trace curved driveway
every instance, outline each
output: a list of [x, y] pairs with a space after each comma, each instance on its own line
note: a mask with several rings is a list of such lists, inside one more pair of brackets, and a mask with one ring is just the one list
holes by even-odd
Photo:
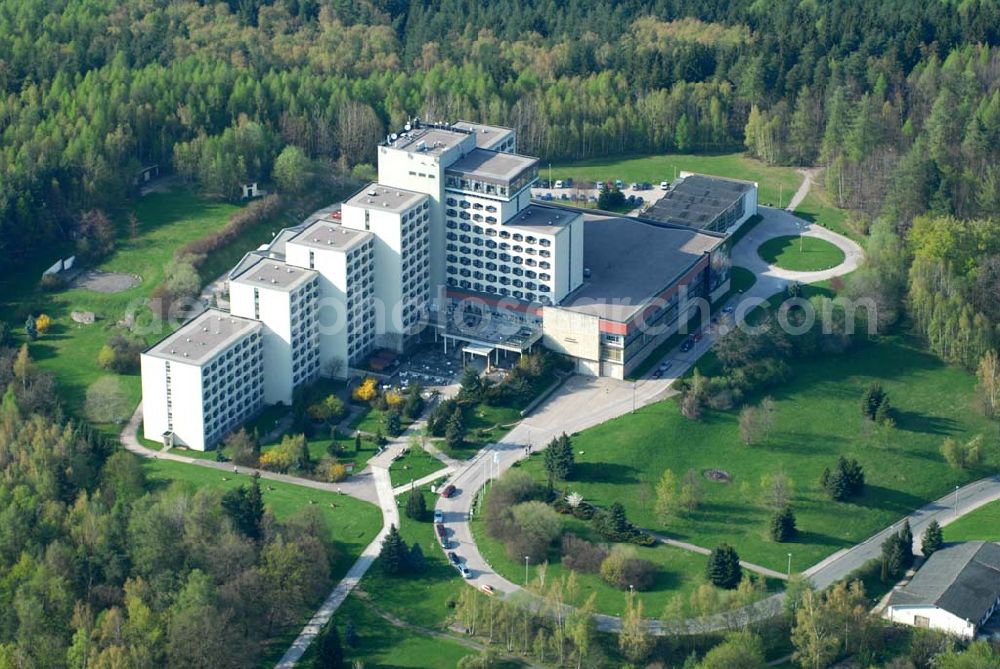
[[[701, 340], [687, 354], [675, 349], [663, 359], [671, 362], [670, 377], [655, 379], [649, 376], [633, 383], [603, 378], [573, 376], [531, 415], [523, 420], [498, 443], [487, 445], [471, 460], [457, 470], [450, 480], [457, 492], [450, 498], [438, 498], [436, 509], [441, 511], [450, 544], [473, 574], [469, 584], [477, 588], [487, 584], [506, 596], [518, 592], [523, 584], [513, 583], [495, 572], [482, 555], [474, 540], [469, 523], [477, 491], [528, 455], [528, 449], [538, 450], [559, 434], [578, 432], [675, 394], [670, 385], [711, 348], [717, 334], [710, 326]], [[863, 248], [848, 238], [795, 217], [792, 211], [761, 207], [762, 220], [738, 242], [732, 253], [733, 264], [747, 268], [757, 276], [756, 282], [747, 292], [734, 298], [735, 302], [766, 299], [783, 290], [791, 282], [812, 283], [847, 274], [857, 269], [864, 257]], [[846, 260], [837, 267], [817, 272], [792, 272], [768, 265], [757, 253], [759, 246], [769, 239], [800, 234], [825, 239], [843, 250]], [[854, 548], [834, 555], [806, 572], [821, 588], [847, 574], [866, 560], [873, 547], [877, 549], [880, 536], [892, 530], [888, 529]], [[671, 632], [702, 632], [723, 627], [737, 614], [722, 614], [709, 620], [680, 623]], [[780, 596], [773, 596], [756, 604], [741, 615], [769, 615], [780, 606]], [[1000, 498], [1000, 479], [966, 487], [981, 486], [976, 499]], [[911, 524], [921, 527], [938, 515], [933, 504], [915, 513]], [[612, 616], [596, 615], [599, 630], [612, 632], [620, 629], [621, 619]], [[803, 184], [789, 207], [801, 202], [808, 190], [810, 175], [806, 174]], [[650, 630], [655, 633], [666, 632], [659, 621], [650, 621]]]

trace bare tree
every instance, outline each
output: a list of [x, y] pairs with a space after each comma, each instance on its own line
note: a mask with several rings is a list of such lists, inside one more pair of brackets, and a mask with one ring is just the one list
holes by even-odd
[[1000, 358], [995, 350], [990, 350], [980, 359], [977, 370], [978, 385], [977, 389], [984, 414], [988, 417], [993, 418], [997, 416], [1000, 409]]
[[745, 446], [749, 447], [758, 440], [760, 432], [762, 428], [758, 410], [752, 406], [745, 406], [741, 411], [739, 417], [739, 428], [741, 440]]
[[375, 156], [375, 150], [384, 132], [382, 123], [371, 107], [356, 101], [351, 100], [344, 103], [338, 111], [337, 124], [337, 136], [340, 152], [341, 160], [348, 166], [364, 162], [371, 162]]
[[129, 411], [128, 401], [123, 390], [119, 379], [115, 376], [103, 376], [90, 385], [86, 391], [85, 410], [88, 417], [93, 421], [99, 423], [121, 423], [127, 418]]

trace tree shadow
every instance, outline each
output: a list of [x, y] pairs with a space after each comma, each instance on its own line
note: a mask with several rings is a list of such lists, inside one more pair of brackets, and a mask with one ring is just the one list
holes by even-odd
[[579, 462], [574, 465], [570, 481], [584, 481], [592, 483], [634, 484], [640, 482], [637, 474], [638, 470], [634, 467], [617, 463], [597, 462]]
[[840, 548], [852, 545], [851, 542], [828, 535], [816, 532], [810, 531], [799, 530], [793, 540], [786, 542], [789, 546], [797, 544], [826, 546], [831, 547]]
[[954, 434], [957, 430], [958, 422], [951, 418], [939, 416], [931, 416], [911, 411], [902, 411], [894, 408], [893, 412], [897, 428], [901, 430], [918, 433], [941, 435]]
[[852, 500], [853, 504], [871, 509], [886, 510], [902, 515], [906, 515], [926, 504], [927, 500], [902, 491], [875, 485], [867, 484], [865, 488], [865, 494], [860, 498]]

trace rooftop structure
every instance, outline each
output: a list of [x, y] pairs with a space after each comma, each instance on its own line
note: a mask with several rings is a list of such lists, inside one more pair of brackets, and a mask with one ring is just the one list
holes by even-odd
[[629, 218], [619, 218], [586, 214], [584, 218], [584, 267], [589, 276], [578, 290], [570, 294], [561, 304], [562, 308], [619, 322], [626, 322], [666, 288], [676, 282], [701, 259], [723, 243], [723, 238], [685, 229], [662, 227]]
[[462, 143], [469, 133], [450, 129], [446, 126], [421, 126], [417, 120], [412, 126], [408, 123], [407, 128], [401, 133], [390, 135], [384, 146], [413, 153], [422, 153], [432, 155], [438, 155]]
[[507, 140], [513, 141], [514, 133], [512, 129], [498, 126], [494, 126], [465, 121], [460, 121], [452, 125], [453, 128], [474, 134], [476, 138], [476, 144], [478, 148], [483, 148], [492, 149], [503, 143]]
[[370, 236], [368, 232], [350, 229], [338, 224], [321, 220], [316, 222], [288, 241], [293, 243], [315, 248], [327, 249], [348, 250], [363, 242]]
[[262, 328], [259, 321], [234, 316], [217, 309], [209, 309], [149, 349], [145, 354], [165, 359], [193, 364], [204, 362], [251, 330]]
[[507, 185], [518, 181], [518, 177], [530, 171], [532, 175], [537, 174], [538, 159], [526, 156], [476, 148], [447, 168], [446, 174], [483, 182], [501, 185]]
[[567, 224], [578, 218], [582, 214], [562, 208], [533, 204], [524, 209], [504, 224], [504, 228], [522, 228], [541, 233], [554, 234]]
[[934, 552], [908, 584], [891, 594], [888, 607], [933, 607], [941, 609], [963, 620], [978, 624], [994, 610], [1000, 597], [1000, 543], [977, 541], [970, 541], [947, 546]]
[[375, 209], [395, 213], [401, 212], [414, 206], [426, 195], [398, 188], [384, 186], [377, 183], [371, 183], [353, 196], [343, 204], [369, 209]]
[[280, 260], [265, 258], [261, 258], [247, 269], [233, 277], [232, 280], [264, 287], [273, 290], [291, 291], [318, 274], [314, 271], [288, 264]]
[[650, 207], [643, 215], [646, 218], [676, 225], [680, 225], [697, 229], [724, 230], [729, 227], [729, 221], [723, 220], [722, 225], [717, 224], [727, 213], [737, 208], [742, 216], [743, 206], [736, 207], [748, 192], [756, 188], [755, 183], [696, 174], [689, 174], [673, 184], [664, 196]]

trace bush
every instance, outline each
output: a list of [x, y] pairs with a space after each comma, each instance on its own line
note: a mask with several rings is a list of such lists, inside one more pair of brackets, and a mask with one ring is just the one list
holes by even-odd
[[561, 562], [564, 567], [583, 573], [599, 573], [602, 564], [609, 554], [608, 548], [604, 545], [587, 541], [572, 533], [568, 533], [563, 536], [561, 544]]
[[275, 217], [280, 212], [281, 200], [277, 195], [271, 195], [255, 200], [231, 215], [228, 222], [222, 229], [190, 242], [181, 247], [178, 251], [178, 256], [186, 255], [202, 258], [219, 250], [229, 245], [236, 240], [238, 236], [253, 226]]
[[371, 377], [367, 377], [356, 387], [352, 390], [352, 398], [357, 401], [366, 402], [370, 402], [376, 397], [378, 392], [376, 380]]
[[625, 195], [617, 188], [607, 189], [602, 190], [598, 197], [598, 208], [605, 210], [614, 210], [622, 208], [625, 204], [626, 200]]
[[328, 477], [329, 481], [335, 483], [344, 481], [348, 475], [347, 467], [345, 465], [338, 462], [333, 462], [329, 464], [328, 473]]
[[100, 367], [119, 374], [127, 374], [139, 370], [140, 354], [145, 348], [145, 343], [137, 339], [128, 339], [120, 335], [113, 335], [99, 351], [97, 360]]
[[254, 436], [247, 432], [245, 428], [240, 429], [227, 435], [224, 440], [224, 448], [229, 451], [232, 461], [237, 465], [249, 467], [257, 467], [259, 463], [259, 459], [260, 453], [258, 444]]
[[981, 435], [977, 435], [964, 444], [960, 443], [949, 437], [942, 443], [941, 450], [942, 455], [951, 467], [959, 469], [966, 469], [973, 468], [981, 464], [983, 457], [982, 447], [983, 439]]
[[626, 590], [630, 586], [639, 591], [649, 589], [655, 581], [656, 567], [648, 561], [640, 559], [634, 556], [633, 549], [617, 545], [604, 560], [600, 567], [600, 573], [603, 580], [613, 587]]
[[66, 286], [66, 282], [62, 275], [52, 273], [54, 274], [44, 274], [41, 279], [39, 284], [41, 289], [46, 292], [55, 292], [64, 289]]
[[126, 420], [130, 412], [128, 400], [122, 388], [120, 380], [114, 376], [105, 376], [98, 379], [86, 389], [85, 411], [89, 419], [97, 423], [121, 423]]
[[608, 509], [595, 512], [591, 522], [597, 532], [606, 540], [618, 543], [634, 543], [639, 545], [648, 546], [655, 544], [655, 539], [635, 526], [627, 520], [623, 506], [616, 501]]

